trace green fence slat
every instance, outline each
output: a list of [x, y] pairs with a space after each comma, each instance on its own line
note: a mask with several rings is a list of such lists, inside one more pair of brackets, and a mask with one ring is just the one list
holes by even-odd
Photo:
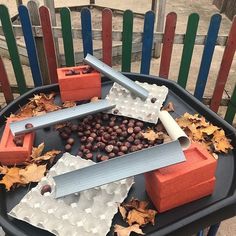
[[133, 27], [133, 13], [131, 10], [127, 10], [124, 12], [123, 19], [123, 24], [122, 43], [122, 65], [121, 70], [124, 72], [130, 72], [131, 68], [131, 61], [132, 45]]
[[60, 11], [61, 20], [62, 32], [63, 41], [65, 56], [66, 66], [74, 66], [75, 64], [74, 50], [73, 43], [72, 29], [71, 22], [71, 18], [70, 9], [66, 7], [63, 7]]
[[226, 112], [225, 119], [228, 123], [232, 124], [233, 122], [236, 111], [236, 86], [235, 84], [234, 90], [229, 103], [228, 107]]
[[189, 71], [192, 57], [195, 41], [198, 25], [199, 20], [199, 16], [197, 13], [193, 13], [189, 15], [186, 32], [184, 40], [184, 44], [181, 61], [179, 73], [178, 78], [178, 84], [184, 88], [186, 87]]
[[6, 40], [7, 45], [11, 60], [19, 91], [20, 95], [26, 92], [27, 88], [23, 71], [17, 46], [15, 37], [13, 31], [13, 29], [11, 21], [7, 7], [4, 5], [0, 4], [0, 17], [2, 25], [2, 29], [4, 33]]

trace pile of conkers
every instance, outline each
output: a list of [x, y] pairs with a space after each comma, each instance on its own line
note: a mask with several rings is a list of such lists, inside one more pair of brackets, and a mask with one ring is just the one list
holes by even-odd
[[61, 138], [65, 140], [65, 151], [70, 151], [75, 143], [75, 137], [73, 137], [75, 132], [80, 141], [79, 149], [77, 154], [82, 158], [91, 159], [95, 161], [102, 161], [129, 153], [144, 149], [155, 145], [162, 144], [164, 138], [160, 138], [153, 141], [144, 138], [142, 133], [144, 133], [148, 128], [152, 128], [154, 131], [166, 133], [165, 129], [161, 123], [154, 125], [146, 124], [141, 121], [121, 116], [117, 116], [104, 113], [99, 113], [95, 115], [89, 115], [82, 119], [76, 124], [68, 123], [64, 126], [58, 129]]

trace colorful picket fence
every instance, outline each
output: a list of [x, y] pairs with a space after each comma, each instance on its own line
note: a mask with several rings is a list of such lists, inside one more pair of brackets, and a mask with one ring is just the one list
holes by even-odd
[[[55, 38], [62, 38], [64, 47], [65, 61], [65, 66], [74, 66], [76, 62], [73, 39], [82, 39], [84, 57], [88, 53], [93, 54], [93, 40], [102, 40], [101, 59], [109, 65], [112, 65], [113, 52], [112, 41], [122, 41], [121, 54], [121, 70], [125, 72], [131, 72], [131, 57], [134, 44], [141, 44], [141, 60], [140, 73], [145, 74], [149, 74], [153, 48], [153, 42], [157, 42], [162, 43], [162, 51], [160, 61], [159, 76], [168, 79], [169, 75], [173, 44], [183, 44], [183, 48], [178, 77], [178, 84], [184, 88], [186, 88], [194, 47], [196, 45], [203, 45], [204, 48], [194, 93], [196, 98], [202, 101], [215, 47], [217, 45], [225, 46], [224, 53], [210, 104], [210, 108], [214, 111], [217, 112], [221, 103], [224, 89], [232, 63], [236, 48], [236, 18], [233, 19], [232, 26], [228, 37], [218, 35], [221, 19], [220, 14], [215, 14], [211, 18], [207, 35], [197, 35], [199, 19], [199, 15], [195, 13], [191, 14], [188, 19], [186, 32], [183, 36], [175, 34], [177, 15], [173, 12], [169, 13], [166, 18], [164, 33], [154, 32], [155, 15], [152, 11], [148, 11], [144, 17], [144, 23], [143, 32], [133, 32], [133, 12], [129, 10], [125, 11], [123, 17], [123, 31], [112, 31], [112, 12], [109, 8], [102, 11], [102, 30], [92, 30], [91, 13], [88, 8], [83, 8], [80, 13], [81, 15], [81, 29], [76, 28], [72, 28], [71, 13], [68, 8], [62, 8], [60, 12], [61, 20], [61, 28], [56, 27], [52, 28], [50, 12], [48, 8], [44, 6], [39, 7], [40, 26], [32, 26], [30, 17], [30, 13], [27, 7], [22, 4], [19, 8], [19, 14], [21, 26], [12, 25], [6, 6], [0, 4], [0, 19], [2, 23], [0, 30], [4, 33], [6, 40], [20, 94], [26, 93], [27, 88], [16, 42], [16, 36], [24, 36], [27, 51], [34, 84], [36, 87], [46, 83], [42, 78], [41, 69], [44, 65], [39, 62], [37, 47], [35, 41], [39, 37], [43, 39], [45, 54], [46, 59], [42, 60], [47, 66], [51, 83], [57, 83], [57, 77], [56, 70], [58, 66], [56, 51], [54, 42]], [[0, 80], [2, 89], [7, 103], [13, 99], [10, 86], [2, 60], [0, 60]], [[229, 102], [225, 118], [230, 123], [232, 123], [236, 112], [236, 86]], [[30, 4], [36, 4], [32, 0]]]

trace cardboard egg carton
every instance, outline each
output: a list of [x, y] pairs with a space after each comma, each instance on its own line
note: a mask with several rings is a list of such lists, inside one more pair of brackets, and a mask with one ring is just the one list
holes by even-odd
[[[9, 215], [13, 217], [24, 221], [42, 229], [47, 230], [56, 235], [78, 235], [87, 236], [91, 235], [102, 236], [106, 235], [109, 231], [112, 223], [112, 219], [117, 212], [118, 206], [117, 204], [123, 202], [127, 195], [130, 188], [134, 182], [133, 177], [98, 187], [57, 199], [54, 198], [55, 190], [55, 184], [52, 177], [61, 174], [94, 164], [92, 161], [83, 159], [77, 156], [76, 157], [66, 152], [50, 170], [46, 177], [41, 180], [38, 185], [25, 195], [21, 202], [12, 209]], [[48, 184], [52, 187], [52, 191], [41, 194], [41, 190], [43, 186]]]
[[108, 112], [109, 113], [125, 116], [141, 120], [147, 122], [153, 123], [157, 123], [158, 119], [158, 113], [161, 109], [162, 105], [165, 100], [168, 93], [168, 88], [165, 86], [158, 86], [155, 84], [142, 83], [137, 81], [134, 82], [149, 91], [148, 97], [145, 101], [138, 97], [133, 96], [129, 91], [120, 85], [115, 82], [106, 98], [117, 106]]

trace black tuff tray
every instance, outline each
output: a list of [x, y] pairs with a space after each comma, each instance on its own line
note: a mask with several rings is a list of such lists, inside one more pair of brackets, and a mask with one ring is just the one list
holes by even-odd
[[[158, 85], [165, 85], [170, 89], [165, 103], [172, 101], [175, 107], [175, 111], [172, 117], [178, 117], [186, 112], [193, 113], [198, 113], [206, 117], [207, 120], [218, 126], [222, 127], [225, 131], [227, 136], [232, 139], [233, 151], [226, 155], [219, 155], [216, 177], [216, 186], [213, 195], [201, 199], [157, 215], [155, 225], [147, 225], [143, 230], [146, 234], [151, 236], [158, 235], [190, 235], [197, 232], [201, 229], [207, 226], [236, 215], [236, 182], [235, 173], [236, 143], [236, 133], [234, 128], [187, 92], [174, 82], [157, 77], [128, 73], [123, 73], [133, 80], [137, 80], [143, 82], [154, 83]], [[4, 187], [0, 187], [0, 224], [9, 235], [28, 235], [32, 236], [53, 235], [48, 232], [37, 228], [26, 223], [7, 216], [7, 214], [23, 197], [29, 189], [29, 186], [19, 188], [10, 192], [5, 192]], [[58, 92], [58, 85], [50, 85], [33, 89], [18, 98], [6, 107], [0, 111], [0, 122], [1, 126], [0, 133], [3, 132], [5, 118], [14, 113], [22, 106], [27, 103], [29, 98], [40, 92], [47, 93], [54, 91]], [[46, 142], [46, 151], [55, 148], [60, 148], [63, 144], [60, 138], [53, 131], [37, 130], [36, 135], [35, 146], [45, 140]], [[135, 183], [129, 193], [128, 198], [135, 197], [141, 200], [149, 200], [145, 191], [143, 174], [135, 177]], [[113, 83], [104, 77], [102, 85], [102, 91], [103, 97], [107, 94]], [[116, 214], [112, 223], [124, 224], [119, 214]], [[76, 154], [77, 148], [72, 149], [72, 154]], [[114, 234], [110, 231], [109, 236]]]

